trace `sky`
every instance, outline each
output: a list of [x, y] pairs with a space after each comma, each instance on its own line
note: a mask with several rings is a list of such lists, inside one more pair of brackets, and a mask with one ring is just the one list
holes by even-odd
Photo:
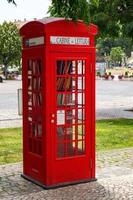
[[8, 0], [0, 0], [0, 23], [3, 23], [5, 21], [10, 22], [8, 21], [21, 20], [23, 21], [25, 17], [28, 20], [33, 20], [35, 18], [40, 19], [49, 15], [47, 13], [48, 9], [48, 8], [51, 2], [50, 0], [15, 0], [15, 1], [17, 4], [17, 6], [14, 5], [10, 3], [10, 4], [6, 1]]

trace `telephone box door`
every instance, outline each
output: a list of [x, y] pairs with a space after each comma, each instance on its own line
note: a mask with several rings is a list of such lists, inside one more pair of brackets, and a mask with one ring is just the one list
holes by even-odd
[[62, 182], [68, 182], [91, 179], [91, 55], [85, 54], [87, 53], [73, 54], [71, 52], [71, 57], [67, 54], [62, 55], [60, 54], [56, 54], [52, 55], [51, 62], [51, 69], [52, 79], [51, 84], [52, 98], [51, 117], [51, 121], [52, 149], [51, 155], [52, 161], [52, 170], [51, 174], [53, 183], [51, 184], [56, 184]]

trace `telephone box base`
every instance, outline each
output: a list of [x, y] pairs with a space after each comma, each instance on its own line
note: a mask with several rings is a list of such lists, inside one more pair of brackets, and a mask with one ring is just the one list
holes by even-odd
[[60, 184], [51, 185], [47, 186], [38, 181], [37, 181], [30, 177], [23, 174], [21, 174], [21, 178], [22, 177], [27, 180], [30, 181], [35, 184], [45, 189], [53, 189], [57, 188], [62, 187], [73, 185], [85, 183], [90, 182], [97, 181], [97, 179], [96, 178], [88, 179], [81, 180], [72, 182], [58, 183]]

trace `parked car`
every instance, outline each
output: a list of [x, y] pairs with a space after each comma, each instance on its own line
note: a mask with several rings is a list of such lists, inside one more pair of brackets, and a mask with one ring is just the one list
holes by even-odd
[[128, 63], [127, 66], [129, 68], [133, 69], [133, 61], [132, 63]]
[[13, 73], [17, 73], [15, 74], [19, 73], [19, 71], [18, 67], [13, 67], [9, 66], [7, 70], [7, 73], [12, 74]]

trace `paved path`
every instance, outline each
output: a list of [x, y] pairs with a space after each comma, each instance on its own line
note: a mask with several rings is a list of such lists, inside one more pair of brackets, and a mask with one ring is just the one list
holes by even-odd
[[10, 165], [0, 166], [0, 200], [5, 200], [9, 199], [16, 200], [57, 200], [112, 200], [133, 200], [133, 148], [117, 150], [102, 152], [97, 152], [97, 176], [98, 180], [95, 182], [93, 182], [65, 187], [52, 190], [45, 190], [38, 186], [21, 178], [20, 174], [22, 173], [22, 165], [21, 163]]

